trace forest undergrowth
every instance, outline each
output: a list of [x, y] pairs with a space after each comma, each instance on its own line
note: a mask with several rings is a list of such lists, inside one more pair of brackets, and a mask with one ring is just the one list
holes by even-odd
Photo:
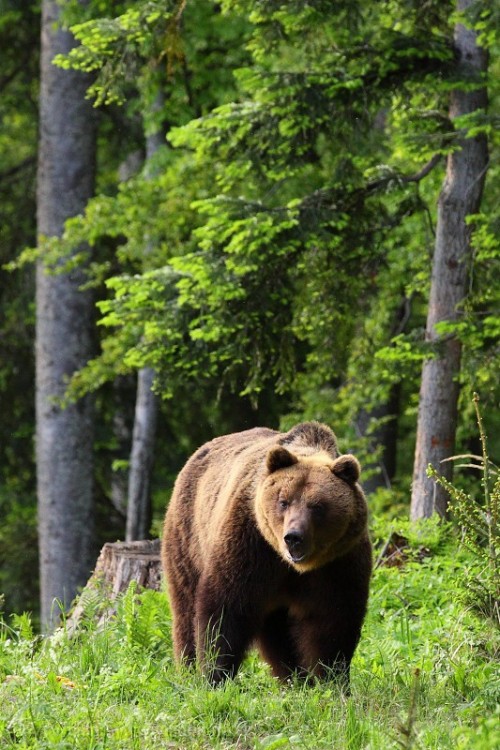
[[333, 681], [316, 685], [282, 684], [276, 681], [256, 654], [250, 655], [236, 679], [217, 689], [210, 688], [199, 673], [179, 670], [173, 662], [170, 634], [170, 613], [166, 596], [150, 590], [138, 595], [132, 588], [120, 599], [116, 615], [103, 628], [96, 627], [91, 604], [77, 635], [71, 637], [63, 626], [52, 637], [42, 638], [34, 633], [28, 615], [15, 616], [2, 624], [0, 643], [0, 747], [28, 750], [98, 750], [178, 748], [258, 750], [284, 748], [347, 750], [409, 748], [488, 750], [500, 746], [500, 634], [497, 623], [473, 607], [466, 577], [478, 562], [449, 525], [428, 521], [411, 526], [407, 521], [372, 520], [376, 564], [367, 619], [352, 668], [352, 695], [347, 698]]

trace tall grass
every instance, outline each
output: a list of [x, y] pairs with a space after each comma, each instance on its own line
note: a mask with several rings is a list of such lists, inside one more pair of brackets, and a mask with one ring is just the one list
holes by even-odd
[[[277, 683], [255, 653], [250, 655], [236, 679], [214, 690], [197, 671], [180, 670], [173, 662], [170, 638], [170, 614], [166, 596], [149, 591], [139, 595], [131, 588], [121, 599], [116, 617], [99, 630], [90, 611], [73, 638], [63, 628], [50, 638], [41, 639], [33, 633], [26, 614], [3, 623], [0, 633], [0, 748], [29, 750], [136, 750], [167, 748], [202, 750], [273, 750], [280, 748], [323, 750], [387, 750], [406, 748], [489, 750], [500, 745], [498, 656], [500, 652], [498, 630], [464, 603], [462, 570], [474, 560], [469, 550], [459, 550], [449, 527], [427, 522], [414, 529], [402, 523], [397, 530], [411, 539], [408, 560], [402, 567], [378, 567], [375, 573], [368, 616], [352, 668], [352, 696], [347, 700], [333, 682], [310, 686]], [[374, 519], [373, 534], [380, 541], [387, 539], [387, 524]], [[423, 545], [427, 556], [418, 554]]]

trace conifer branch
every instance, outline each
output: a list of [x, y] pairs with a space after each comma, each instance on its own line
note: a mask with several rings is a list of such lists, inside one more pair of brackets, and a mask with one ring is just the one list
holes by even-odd
[[429, 174], [441, 160], [443, 154], [435, 154], [418, 172], [413, 175], [405, 176], [402, 177], [403, 182], [407, 183], [414, 182], [419, 182]]

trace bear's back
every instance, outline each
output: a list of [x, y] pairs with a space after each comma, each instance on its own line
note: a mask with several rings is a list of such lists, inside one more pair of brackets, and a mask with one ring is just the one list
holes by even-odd
[[197, 484], [202, 481], [205, 486], [212, 487], [220, 492], [223, 485], [227, 484], [230, 474], [240, 474], [245, 477], [258, 470], [269, 449], [276, 441], [280, 434], [272, 429], [258, 427], [249, 430], [217, 437], [200, 447], [189, 459], [180, 474], [176, 484], [183, 485], [187, 480], [192, 487], [193, 482]]
[[164, 540], [174, 528], [183, 538], [190, 551], [190, 556], [202, 564], [201, 558], [209, 555], [212, 547], [220, 538], [220, 529], [226, 516], [234, 513], [234, 505], [239, 506], [237, 514], [252, 513], [251, 502], [254, 486], [265, 465], [265, 458], [270, 447], [274, 444], [281, 433], [261, 427], [217, 437], [203, 445], [191, 456], [178, 476], [166, 515]]

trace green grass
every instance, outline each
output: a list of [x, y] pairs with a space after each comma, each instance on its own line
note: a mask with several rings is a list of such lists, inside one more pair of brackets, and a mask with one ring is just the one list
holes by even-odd
[[[90, 614], [78, 636], [70, 639], [63, 629], [51, 638], [42, 639], [32, 634], [28, 616], [17, 617], [3, 625], [0, 637], [0, 747], [44, 750], [154, 749], [165, 748], [272, 750], [279, 748], [322, 750], [389, 750], [396, 748], [491, 750], [500, 746], [500, 676], [498, 666], [500, 638], [494, 623], [480, 616], [465, 602], [464, 571], [474, 561], [459, 549], [449, 529], [428, 522], [410, 535], [415, 552], [423, 544], [430, 552], [398, 568], [379, 567], [374, 575], [369, 612], [352, 668], [352, 696], [346, 699], [334, 683], [309, 686], [280, 684], [270, 676], [266, 666], [252, 653], [236, 679], [215, 690], [208, 687], [200, 674], [178, 670], [172, 659], [168, 603], [163, 595], [145, 591], [139, 600], [132, 590], [121, 600], [117, 616], [102, 629], [97, 631]], [[388, 527], [374, 524], [374, 534], [382, 540]]]

